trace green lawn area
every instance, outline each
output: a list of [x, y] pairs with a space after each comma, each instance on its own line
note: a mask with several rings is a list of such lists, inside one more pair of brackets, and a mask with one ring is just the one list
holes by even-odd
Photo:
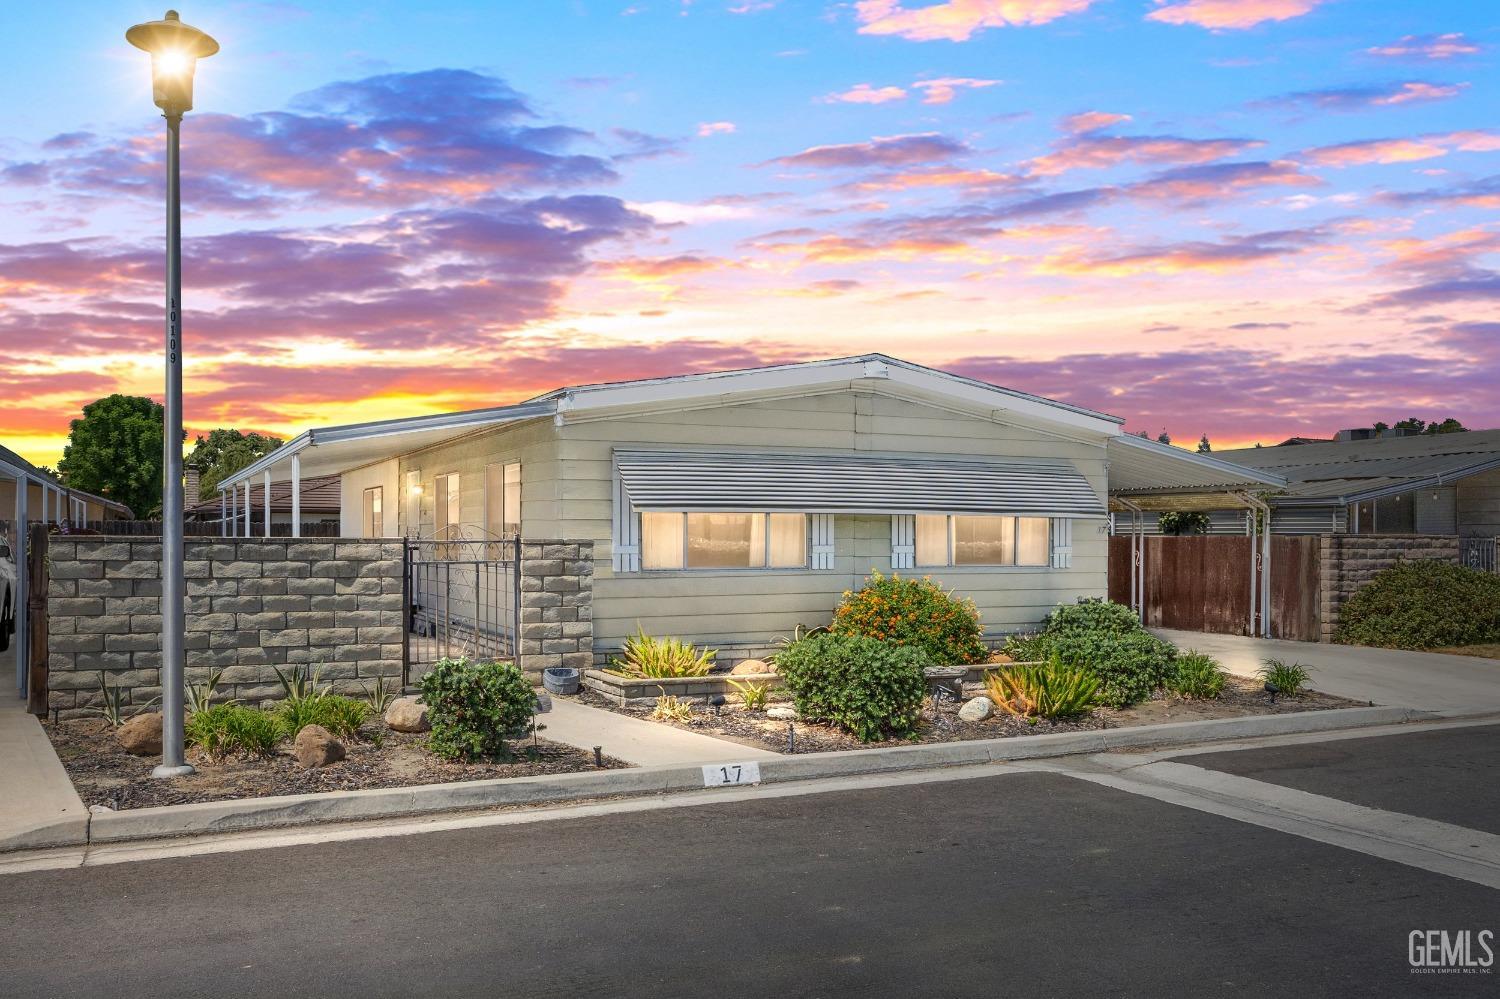
[[1485, 643], [1464, 646], [1440, 648], [1431, 650], [1435, 652], [1496, 659], [1500, 659], [1500, 643]]

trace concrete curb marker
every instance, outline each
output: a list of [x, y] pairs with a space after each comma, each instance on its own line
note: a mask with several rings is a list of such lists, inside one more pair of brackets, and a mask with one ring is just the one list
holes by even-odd
[[[612, 797], [649, 795], [703, 789], [702, 765], [696, 763], [544, 776], [235, 800], [93, 813], [87, 833], [89, 842], [104, 843], [385, 818]], [[1357, 728], [1438, 719], [1438, 715], [1411, 709], [1380, 707], [1326, 710], [1012, 738], [823, 753], [759, 761], [763, 784], [1105, 752], [1114, 749], [1172, 745]]]

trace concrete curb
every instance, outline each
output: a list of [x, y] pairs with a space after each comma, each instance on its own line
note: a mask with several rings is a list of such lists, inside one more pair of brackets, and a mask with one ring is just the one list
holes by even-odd
[[[89, 824], [88, 839], [92, 844], [263, 829], [601, 798], [650, 795], [704, 788], [702, 766], [677, 764], [583, 773], [238, 800], [94, 813]], [[1404, 708], [1377, 707], [1327, 710], [1013, 738], [812, 754], [758, 761], [763, 784], [1094, 753], [1116, 749], [1176, 745], [1368, 727], [1438, 719], [1435, 714]]]

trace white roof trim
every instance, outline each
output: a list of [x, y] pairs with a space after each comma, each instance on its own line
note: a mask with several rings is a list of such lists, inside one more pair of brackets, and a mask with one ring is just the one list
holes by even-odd
[[[1256, 488], [1282, 489], [1286, 487], [1286, 479], [1280, 475], [1239, 465], [1208, 455], [1200, 454], [1133, 435], [1120, 434], [1109, 441], [1111, 463], [1111, 496], [1148, 495], [1174, 492], [1186, 494]], [[1182, 474], [1176, 483], [1164, 482], [1160, 485], [1136, 487], [1118, 487], [1113, 483], [1115, 465], [1129, 463], [1131, 451], [1138, 451], [1155, 465], [1163, 460], [1180, 466]]]

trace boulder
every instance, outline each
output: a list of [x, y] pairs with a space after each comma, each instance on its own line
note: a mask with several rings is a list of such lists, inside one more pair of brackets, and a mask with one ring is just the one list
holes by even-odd
[[405, 696], [394, 699], [388, 707], [384, 715], [384, 720], [387, 726], [394, 731], [413, 733], [428, 731], [430, 727], [426, 705], [422, 704], [416, 696]]
[[781, 721], [788, 721], [797, 720], [799, 717], [797, 710], [793, 707], [785, 705], [770, 706], [766, 711], [766, 715], [769, 719]]
[[978, 722], [989, 718], [994, 714], [995, 706], [988, 696], [978, 696], [968, 701], [959, 709], [958, 716], [960, 720], [968, 722]]
[[346, 753], [344, 745], [340, 742], [324, 727], [314, 724], [305, 726], [299, 731], [294, 741], [294, 750], [299, 766], [304, 769], [311, 769], [325, 766], [345, 759]]
[[123, 723], [116, 731], [116, 738], [124, 751], [133, 755], [144, 756], [153, 756], [162, 754], [163, 715], [159, 712], [148, 712], [135, 715]]
[[735, 665], [730, 671], [731, 676], [774, 674], [776, 671], [773, 665], [765, 661], [757, 659], [747, 659]]

